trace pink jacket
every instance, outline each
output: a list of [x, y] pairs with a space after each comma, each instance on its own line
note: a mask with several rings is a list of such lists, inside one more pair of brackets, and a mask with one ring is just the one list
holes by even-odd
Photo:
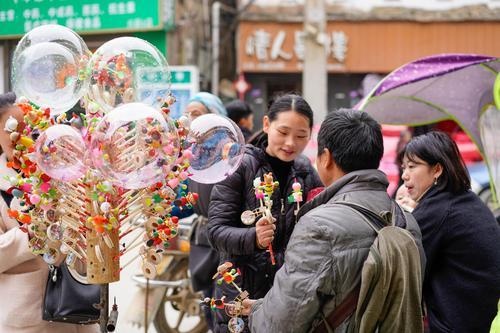
[[[79, 325], [47, 322], [42, 320], [42, 305], [48, 274], [48, 266], [40, 256], [33, 255], [28, 246], [28, 235], [19, 229], [19, 223], [7, 216], [7, 206], [2, 197], [0, 197], [0, 333], [95, 333], [99, 331], [97, 325]], [[14, 171], [6, 166], [5, 154], [0, 156], [0, 189], [6, 191], [10, 186], [9, 182], [3, 178], [7, 175], [15, 175]], [[14, 210], [19, 208], [19, 202], [15, 197], [10, 205]]]

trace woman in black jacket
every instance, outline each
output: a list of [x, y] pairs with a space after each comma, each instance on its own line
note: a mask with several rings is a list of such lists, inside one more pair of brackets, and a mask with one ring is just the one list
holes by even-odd
[[[301, 96], [289, 94], [275, 99], [263, 121], [263, 134], [253, 142], [255, 146], [247, 146], [242, 163], [236, 172], [213, 188], [209, 210], [208, 236], [212, 246], [219, 251], [221, 264], [228, 261], [241, 270], [241, 277], [236, 280], [243, 290], [247, 290], [252, 298], [259, 298], [264, 296], [271, 286], [276, 272], [282, 265], [285, 250], [296, 221], [295, 212], [296, 204], [288, 202], [287, 198], [292, 194], [292, 183], [299, 182], [305, 199], [309, 190], [323, 185], [307, 158], [301, 155], [310, 138], [313, 121], [313, 113], [307, 102]], [[276, 222], [272, 223], [264, 218], [260, 218], [255, 225], [246, 225], [241, 222], [241, 213], [247, 210], [254, 210], [259, 207], [260, 203], [255, 194], [254, 179], [261, 178], [270, 171], [279, 185], [272, 194], [272, 215]], [[216, 287], [216, 294], [218, 298], [225, 296], [231, 301], [237, 294], [233, 287], [222, 284]], [[226, 332], [228, 319], [222, 311], [218, 311], [215, 332]], [[275, 264], [271, 262], [270, 253], [266, 251], [270, 243], [273, 247]]]
[[[198, 194], [198, 199], [197, 204], [193, 206], [194, 213], [198, 215], [193, 222], [193, 227], [190, 242], [189, 267], [192, 289], [197, 292], [202, 291], [204, 297], [213, 297], [213, 282], [211, 278], [217, 269], [219, 257], [217, 251], [213, 250], [210, 245], [207, 238], [207, 232], [208, 210], [210, 200], [210, 196], [213, 184], [200, 183], [193, 180], [189, 180], [187, 190]], [[205, 114], [214, 114], [222, 116], [227, 116], [227, 111], [219, 97], [207, 92], [199, 92], [190, 99], [186, 108], [185, 113], [191, 121]], [[213, 329], [213, 317], [210, 309], [204, 308], [205, 319], [209, 328]]]
[[431, 132], [412, 139], [407, 145], [403, 162], [403, 180], [412, 199], [418, 202], [413, 214], [421, 228], [423, 244], [427, 259], [423, 293], [429, 321], [430, 332], [488, 332], [497, 310], [497, 303], [500, 297], [500, 229], [491, 212], [486, 206], [470, 189], [470, 179], [457, 147], [447, 134], [440, 132]]

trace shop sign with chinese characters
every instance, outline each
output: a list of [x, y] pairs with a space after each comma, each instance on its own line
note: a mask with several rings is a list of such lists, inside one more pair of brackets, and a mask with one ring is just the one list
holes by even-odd
[[[328, 21], [326, 28], [326, 34], [324, 39], [327, 56], [327, 68], [329, 72], [350, 73], [387, 73], [407, 62], [433, 54], [455, 52], [481, 54], [500, 54], [500, 43], [491, 43], [491, 36], [500, 36], [500, 24], [496, 22], [430, 22], [426, 23], [406, 21]], [[304, 42], [303, 23], [295, 22], [241, 21], [238, 30], [237, 63], [239, 72], [250, 73], [299, 73], [303, 71]]]
[[[304, 55], [304, 45], [305, 33], [302, 28], [302, 25], [292, 25], [276, 26], [275, 29], [267, 27], [259, 27], [253, 24], [253, 29], [240, 30], [240, 34], [239, 41], [244, 45], [240, 45], [240, 70], [247, 72], [257, 71], [270, 72], [293, 72], [302, 71]], [[329, 71], [341, 71], [345, 69], [345, 63], [348, 53], [349, 36], [342, 30], [328, 29], [323, 37], [328, 64], [327, 64]]]
[[161, 30], [163, 26], [161, 15], [161, 0], [113, 0], [109, 1], [89, 0], [53, 0], [49, 1], [35, 0], [1, 0], [0, 13], [0, 38], [8, 38], [20, 36], [38, 26], [48, 24], [58, 24], [63, 25], [81, 33], [90, 32], [109, 32], [132, 31]]

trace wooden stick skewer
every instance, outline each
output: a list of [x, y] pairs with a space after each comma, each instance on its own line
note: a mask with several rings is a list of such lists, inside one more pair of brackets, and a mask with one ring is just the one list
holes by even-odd
[[67, 246], [68, 250], [70, 251], [77, 256], [78, 259], [83, 259], [82, 255], [76, 250], [71, 246], [65, 242], [66, 241], [61, 240], [61, 243]]
[[126, 247], [121, 253], [121, 255], [123, 255], [139, 246], [145, 244], [142, 242], [143, 241], [139, 242], [133, 245], [130, 244], [128, 248]]
[[137, 225], [135, 226], [130, 226], [127, 230], [123, 232], [119, 235], [119, 239], [120, 239], [133, 232], [138, 229], [144, 227], [141, 225]]
[[75, 220], [67, 216], [62, 216], [61, 218], [61, 222], [65, 225], [74, 230], [80, 232], [80, 228], [82, 225], [82, 224]]
[[121, 226], [125, 225], [129, 223], [131, 223], [132, 219], [133, 219], [139, 216], [143, 213], [141, 209], [137, 209], [139, 210], [135, 210], [132, 214], [129, 214], [124, 217], [120, 220]]
[[141, 253], [139, 253], [137, 254], [123, 265], [120, 269], [121, 270], [122, 270], [132, 263], [133, 262], [140, 256], [141, 256]]
[[[142, 232], [139, 233], [130, 241], [128, 243], [125, 247], [124, 251], [126, 251], [128, 246], [130, 246], [135, 243], [138, 239], [141, 239], [139, 238], [145, 234]], [[141, 241], [142, 243], [142, 240]]]
[[137, 141], [136, 138], [137, 134], [137, 130], [134, 128], [126, 133], [125, 132], [121, 139], [115, 141], [114, 146], [115, 144], [115, 148], [122, 149], [127, 146], [133, 141]]
[[[143, 190], [138, 191], [134, 197], [130, 198], [126, 198], [122, 199], [116, 208], [119, 209], [120, 209], [126, 204], [128, 204], [130, 206], [134, 204], [137, 201], [141, 199], [143, 199], [143, 194], [144, 194], [146, 190], [145, 189], [141, 189]], [[130, 200], [131, 198], [131, 201], [127, 201]]]

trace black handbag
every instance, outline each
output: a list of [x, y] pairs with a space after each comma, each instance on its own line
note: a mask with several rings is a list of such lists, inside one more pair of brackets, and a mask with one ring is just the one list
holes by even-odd
[[191, 282], [194, 291], [199, 291], [209, 289], [213, 283], [212, 276], [217, 272], [217, 268], [219, 264], [219, 253], [210, 246], [207, 235], [207, 225], [208, 221], [206, 217], [200, 216], [194, 221], [192, 228], [192, 236], [190, 242], [189, 267], [191, 275]]
[[100, 303], [100, 285], [85, 284], [81, 283], [74, 278], [70, 272], [64, 261], [59, 267], [51, 266], [47, 282], [42, 316], [43, 320], [76, 324], [92, 324], [98, 322], [100, 314], [100, 310], [94, 306]]

